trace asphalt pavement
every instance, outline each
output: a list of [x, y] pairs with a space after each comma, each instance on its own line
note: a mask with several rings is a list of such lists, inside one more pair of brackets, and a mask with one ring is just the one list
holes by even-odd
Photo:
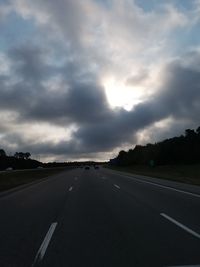
[[200, 187], [186, 185], [168, 181], [123, 173], [101, 168], [87, 170], [79, 168], [61, 173], [43, 181], [4, 195], [0, 197], [0, 267], [85, 267], [148, 266], [200, 266]]

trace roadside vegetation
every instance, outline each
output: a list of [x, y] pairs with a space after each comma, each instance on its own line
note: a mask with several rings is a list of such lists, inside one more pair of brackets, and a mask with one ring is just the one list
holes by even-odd
[[0, 149], [0, 171], [7, 170], [27, 169], [31, 169], [41, 167], [42, 165], [42, 163], [36, 160], [31, 159], [31, 154], [28, 152], [17, 152], [12, 156], [8, 156], [5, 151], [6, 150]]
[[36, 181], [43, 178], [56, 174], [70, 167], [64, 163], [63, 165], [57, 164], [49, 165], [30, 158], [31, 154], [28, 152], [15, 152], [14, 155], [7, 155], [4, 149], [0, 149], [0, 191], [6, 190], [25, 184]]
[[131, 174], [135, 174], [153, 177], [170, 180], [189, 184], [198, 185], [200, 186], [200, 164], [195, 164], [193, 165], [163, 165], [152, 167], [151, 167], [147, 165], [138, 165], [121, 167], [119, 166], [113, 166], [108, 165], [108, 167], [114, 170], [131, 173]]
[[98, 162], [89, 161], [81, 162], [53, 162], [43, 163], [37, 160], [31, 159], [31, 154], [28, 152], [16, 152], [12, 155], [7, 155], [4, 149], [0, 149], [0, 192], [22, 185], [39, 180], [40, 179], [57, 174], [62, 171], [69, 169], [90, 165], [94, 165]]
[[144, 146], [136, 145], [134, 149], [130, 149], [127, 151], [120, 151], [117, 157], [113, 159], [111, 159], [108, 165], [110, 168], [123, 171], [127, 171], [133, 173], [146, 175], [188, 183], [200, 185], [200, 126], [196, 130], [190, 129], [185, 129], [185, 134], [178, 137], [170, 138], [154, 144], [148, 144]]
[[10, 171], [0, 172], [0, 191], [8, 190], [9, 189], [25, 184], [36, 181], [43, 178], [57, 174], [67, 169], [63, 167], [61, 167], [59, 168], [40, 169], [30, 170], [22, 170]]

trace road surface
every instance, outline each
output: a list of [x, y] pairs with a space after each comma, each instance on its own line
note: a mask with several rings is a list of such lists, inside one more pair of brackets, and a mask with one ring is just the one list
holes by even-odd
[[167, 181], [129, 175], [101, 168], [96, 170], [92, 168], [90, 170], [78, 169], [66, 171], [43, 181], [21, 189], [6, 195], [0, 195], [0, 267], [81, 267], [142, 266], [200, 266], [200, 188]]

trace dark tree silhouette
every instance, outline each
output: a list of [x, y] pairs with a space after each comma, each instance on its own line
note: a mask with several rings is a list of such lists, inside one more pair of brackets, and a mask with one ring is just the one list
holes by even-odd
[[196, 130], [197, 134], [200, 135], [200, 128], [199, 126]]
[[34, 160], [30, 159], [31, 155], [29, 152], [17, 152], [13, 155], [15, 156], [7, 156], [4, 150], [2, 149], [0, 149], [0, 170], [4, 170], [8, 168], [17, 169], [29, 169], [36, 168], [43, 165], [41, 162]]
[[25, 153], [21, 152], [17, 152], [14, 154], [14, 158], [15, 157], [19, 159], [26, 159], [26, 160], [30, 158], [31, 154], [28, 152]]
[[24, 157], [26, 160], [30, 158], [31, 154], [29, 152], [25, 152], [27, 153], [24, 153]]
[[114, 159], [111, 160], [111, 164], [119, 165], [121, 166], [139, 164], [147, 164], [152, 165], [152, 163], [157, 165], [172, 164], [185, 164], [200, 163], [200, 126], [196, 130], [192, 129], [185, 129], [185, 135], [164, 140], [164, 141], [153, 144], [148, 144], [145, 146], [136, 145], [134, 149], [129, 149], [129, 152], [120, 151], [118, 156]]
[[0, 157], [6, 157], [6, 152], [2, 149], [0, 149]]

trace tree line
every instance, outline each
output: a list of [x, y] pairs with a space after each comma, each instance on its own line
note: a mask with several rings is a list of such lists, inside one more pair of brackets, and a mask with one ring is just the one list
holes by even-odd
[[46, 168], [65, 167], [75, 168], [76, 167], [82, 167], [88, 165], [92, 166], [98, 164], [98, 165], [103, 164], [103, 162], [85, 161], [79, 162], [75, 161], [63, 162], [52, 162], [44, 163], [31, 159], [31, 154], [28, 152], [15, 152], [13, 156], [8, 156], [5, 151], [4, 149], [0, 149], [0, 171], [8, 169], [29, 169], [41, 167]]
[[0, 149], [0, 170], [13, 169], [25, 169], [36, 168], [40, 166], [41, 166], [42, 163], [38, 161], [34, 160], [30, 158], [31, 156], [30, 152], [17, 152], [12, 156], [8, 156], [6, 153], [4, 149]]
[[152, 166], [156, 165], [179, 164], [191, 164], [200, 163], [200, 126], [196, 130], [192, 129], [186, 129], [185, 134], [178, 137], [174, 137], [169, 139], [166, 139], [160, 142], [152, 144], [150, 143], [144, 146], [140, 145], [136, 145], [134, 149], [130, 149], [127, 151], [123, 151], [125, 150], [120, 151], [117, 157], [110, 160], [110, 164], [121, 166], [138, 165], [147, 165], [147, 164]]

